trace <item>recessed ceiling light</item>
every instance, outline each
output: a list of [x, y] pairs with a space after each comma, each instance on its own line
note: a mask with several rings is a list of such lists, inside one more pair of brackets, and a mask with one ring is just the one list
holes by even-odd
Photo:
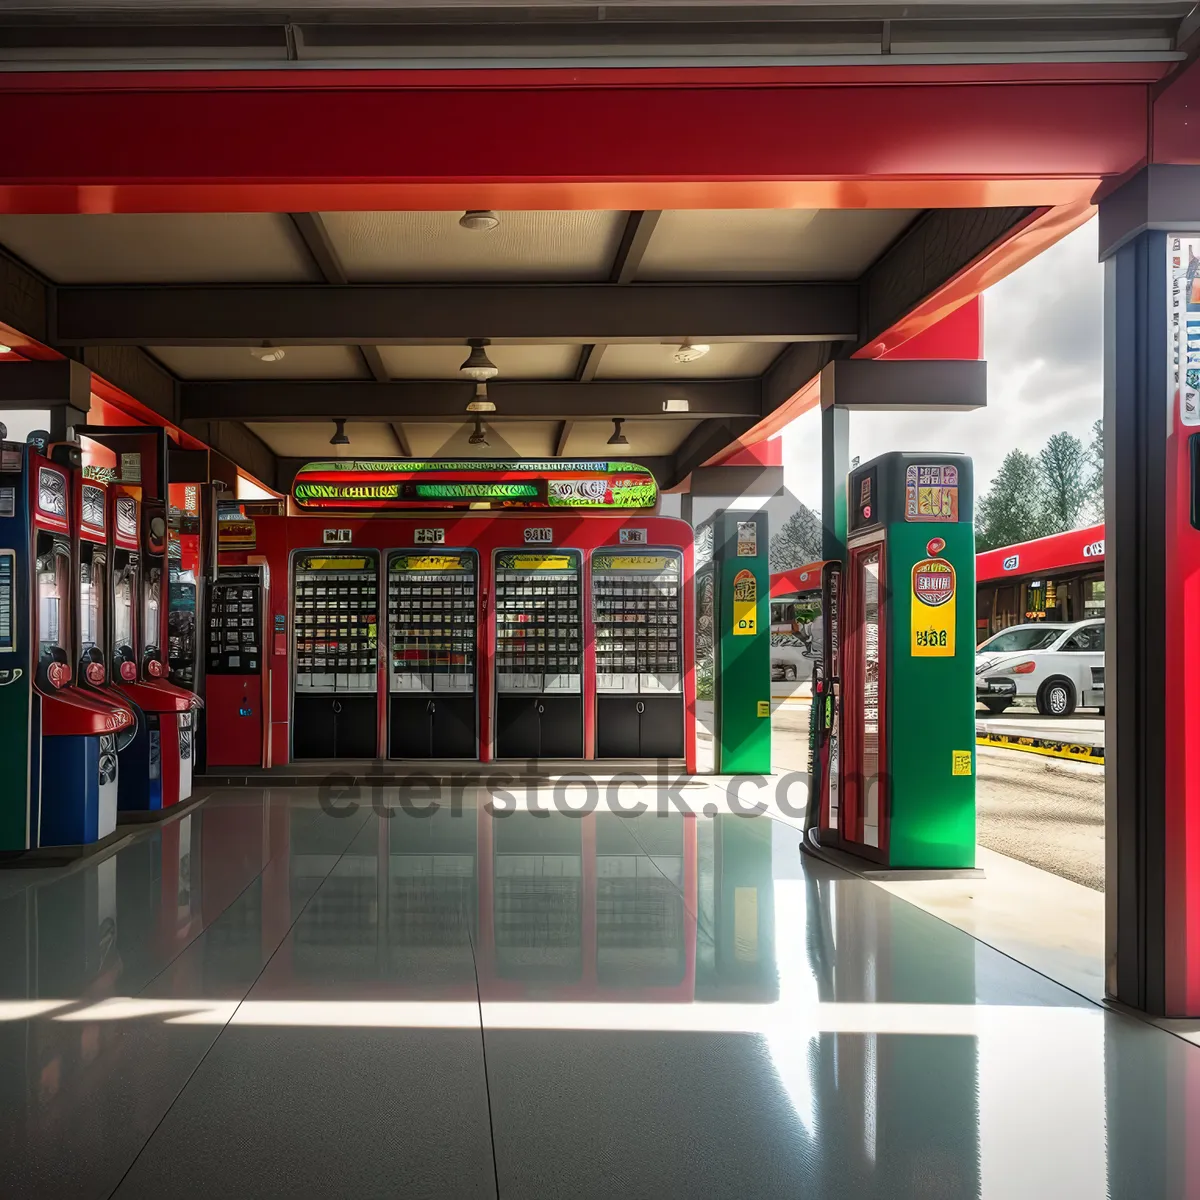
[[335, 433], [331, 438], [329, 444], [335, 446], [344, 446], [350, 444], [350, 440], [345, 431], [345, 419], [335, 418]]
[[470, 231], [483, 232], [494, 230], [499, 224], [499, 218], [493, 210], [466, 210], [459, 219], [459, 226]]
[[482, 422], [480, 418], [476, 416], [473, 431], [469, 437], [468, 441], [470, 445], [481, 445], [485, 446], [489, 445], [483, 430]]
[[681, 398], [669, 398], [663, 401], [662, 410], [665, 412], [681, 412], [685, 413], [690, 411], [690, 404], [688, 398], [685, 397]]
[[472, 348], [468, 357], [461, 365], [459, 369], [460, 374], [477, 382], [485, 382], [499, 375], [499, 370], [488, 356], [484, 347], [488, 344], [486, 339], [470, 339], [468, 343]]
[[12, 352], [12, 347], [4, 344], [0, 344], [0, 354], [6, 354]]
[[265, 362], [272, 363], [280, 361], [285, 357], [285, 352], [284, 348], [271, 346], [266, 342], [262, 346], [252, 347], [250, 351], [253, 357]]
[[474, 399], [468, 403], [466, 411], [471, 413], [478, 412], [496, 412], [496, 404], [488, 398], [486, 382], [481, 381], [476, 383]]
[[686, 339], [675, 351], [673, 356], [676, 362], [683, 363], [691, 362], [703, 357], [710, 351], [710, 345], [701, 343], [693, 343], [690, 339]]
[[622, 433], [623, 418], [613, 418], [614, 429], [612, 434], [605, 444], [612, 445], [620, 445], [624, 446], [629, 444], [627, 437]]

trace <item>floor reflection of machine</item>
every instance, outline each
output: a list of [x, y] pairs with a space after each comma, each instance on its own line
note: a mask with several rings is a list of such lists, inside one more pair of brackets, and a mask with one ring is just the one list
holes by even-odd
[[76, 556], [78, 516], [73, 510], [72, 478], [80, 469], [79, 446], [65, 443], [49, 449], [45, 435], [33, 434], [28, 445], [3, 441], [0, 433], [0, 627], [0, 744], [4, 746], [6, 786], [0, 790], [0, 851], [94, 843], [112, 833], [116, 824], [118, 779], [116, 737], [134, 724], [134, 714], [126, 704], [80, 687], [73, 668], [80, 651], [77, 638], [81, 576]]

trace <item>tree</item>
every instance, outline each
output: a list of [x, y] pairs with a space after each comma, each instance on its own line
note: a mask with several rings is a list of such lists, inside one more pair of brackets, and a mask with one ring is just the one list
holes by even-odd
[[1095, 521], [1102, 521], [1104, 517], [1104, 427], [1102, 419], [1097, 419], [1092, 425], [1092, 438], [1088, 448], [1088, 457], [1091, 469], [1088, 479], [1089, 489], [1089, 497], [1088, 506], [1090, 514]]
[[1049, 529], [1045, 532], [1055, 533], [1077, 528], [1081, 522], [1092, 495], [1088, 455], [1080, 439], [1065, 431], [1051, 436], [1039, 455]]
[[1047, 533], [1042, 474], [1039, 461], [1032, 456], [1015, 448], [1005, 458], [989, 490], [980, 497], [976, 512], [976, 540], [979, 551], [1010, 545], [1041, 536]]
[[822, 554], [822, 524], [820, 516], [799, 502], [796, 510], [770, 539], [769, 552], [770, 571], [775, 572], [786, 571], [812, 561], [819, 560]]

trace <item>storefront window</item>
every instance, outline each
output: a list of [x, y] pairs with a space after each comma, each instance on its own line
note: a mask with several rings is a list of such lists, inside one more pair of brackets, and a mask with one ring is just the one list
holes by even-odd
[[1105, 579], [1101, 576], [1083, 579], [1083, 592], [1084, 618], [1096, 618], [1105, 616]]

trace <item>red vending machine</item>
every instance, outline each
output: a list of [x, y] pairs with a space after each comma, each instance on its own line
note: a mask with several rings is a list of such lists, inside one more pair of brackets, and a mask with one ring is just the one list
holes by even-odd
[[206, 731], [207, 761], [208, 767], [268, 766], [270, 721], [265, 615], [268, 611], [269, 570], [262, 564], [219, 568], [216, 581], [210, 590], [205, 630]]

